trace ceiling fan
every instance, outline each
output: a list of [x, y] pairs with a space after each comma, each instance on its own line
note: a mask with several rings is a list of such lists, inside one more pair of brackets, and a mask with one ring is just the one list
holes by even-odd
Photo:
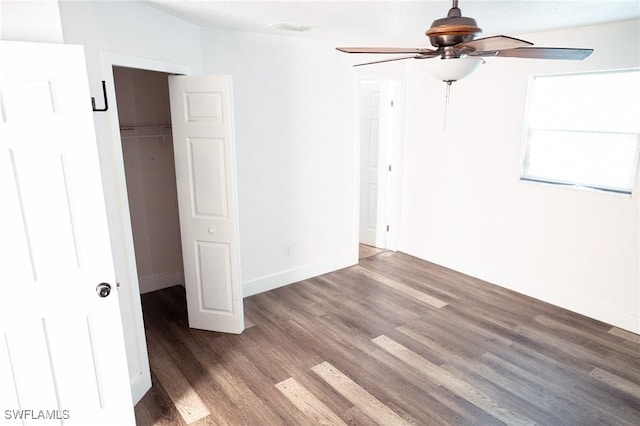
[[471, 73], [479, 64], [483, 62], [482, 57], [509, 57], [539, 59], [583, 60], [592, 54], [593, 49], [548, 47], [533, 47], [533, 43], [508, 36], [500, 35], [476, 39], [477, 35], [482, 32], [473, 18], [463, 16], [458, 5], [458, 0], [453, 0], [451, 8], [445, 18], [435, 20], [425, 34], [435, 49], [425, 48], [365, 47], [338, 47], [337, 50], [348, 53], [385, 54], [405, 54], [407, 55], [353, 65], [360, 66], [407, 59], [423, 59], [439, 57], [443, 60], [460, 59], [476, 59], [465, 61], [451, 61], [449, 69], [443, 75], [438, 77], [449, 84]]

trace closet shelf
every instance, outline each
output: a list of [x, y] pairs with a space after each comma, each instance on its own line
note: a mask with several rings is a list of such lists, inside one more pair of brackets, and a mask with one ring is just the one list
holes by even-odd
[[157, 125], [131, 126], [124, 125], [120, 127], [120, 134], [121, 138], [138, 137], [150, 137], [167, 136], [171, 136], [172, 132], [172, 128], [170, 124], [159, 124]]

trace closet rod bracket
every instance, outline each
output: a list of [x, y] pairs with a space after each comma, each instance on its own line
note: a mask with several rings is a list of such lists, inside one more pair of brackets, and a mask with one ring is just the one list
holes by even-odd
[[104, 108], [96, 108], [95, 102], [95, 98], [91, 96], [91, 100], [93, 111], [96, 112], [104, 112], [108, 110], [108, 106], [106, 88], [106, 83], [103, 79], [102, 82], [102, 87], [104, 103]]

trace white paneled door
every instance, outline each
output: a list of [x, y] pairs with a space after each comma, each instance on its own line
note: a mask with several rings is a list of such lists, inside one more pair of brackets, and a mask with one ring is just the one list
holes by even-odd
[[243, 305], [241, 286], [239, 256], [239, 246], [235, 176], [235, 159], [233, 139], [233, 121], [231, 103], [231, 78], [227, 76], [171, 76], [169, 80], [179, 210], [189, 326], [200, 329], [240, 334], [244, 328]]
[[382, 248], [386, 248], [386, 174], [388, 170], [387, 152], [388, 146], [388, 108], [389, 96], [382, 82], [362, 81], [360, 85], [360, 141], [360, 212], [359, 239], [360, 243]]
[[120, 425], [134, 424], [134, 420], [115, 279], [111, 254], [84, 56], [81, 46], [11, 42], [2, 41], [1, 46], [0, 94], [1, 98], [3, 246], [2, 285], [2, 338], [0, 350], [2, 374], [2, 421], [9, 424]]

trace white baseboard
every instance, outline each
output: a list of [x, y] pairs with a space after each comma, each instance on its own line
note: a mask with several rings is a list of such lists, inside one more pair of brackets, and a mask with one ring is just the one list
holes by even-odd
[[514, 278], [501, 275], [500, 271], [490, 270], [486, 266], [469, 259], [465, 262], [454, 262], [450, 259], [432, 257], [427, 259], [416, 254], [411, 254], [417, 257], [502, 287], [536, 299], [588, 317], [640, 335], [640, 313], [629, 312], [622, 310], [617, 307], [604, 304], [600, 301], [578, 295], [571, 291], [556, 289], [552, 291], [548, 288], [540, 288], [534, 280], [522, 275], [517, 278], [517, 284]]
[[184, 285], [184, 275], [183, 271], [173, 272], [142, 277], [139, 280], [140, 293], [143, 294], [177, 285]]
[[640, 334], [640, 313], [635, 313], [627, 312], [615, 307], [604, 304], [600, 301], [588, 299], [580, 297], [574, 299], [562, 301], [563, 305], [557, 303], [549, 302], [566, 308], [567, 309], [598, 320], [625, 330], [632, 332], [636, 334]]
[[130, 379], [130, 384], [131, 388], [133, 405], [137, 404], [151, 387], [152, 386], [151, 377], [148, 373], [146, 375], [142, 374]]
[[358, 264], [358, 252], [345, 255], [338, 256], [287, 270], [273, 274], [248, 281], [243, 283], [243, 297], [247, 297], [300, 281]]

